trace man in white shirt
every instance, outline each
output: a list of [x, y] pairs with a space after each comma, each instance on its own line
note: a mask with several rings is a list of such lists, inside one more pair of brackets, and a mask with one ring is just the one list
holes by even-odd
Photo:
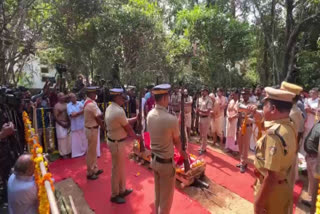
[[[310, 94], [310, 98], [306, 99], [305, 102], [305, 111], [307, 112], [307, 116], [305, 124], [304, 139], [305, 139], [316, 122], [319, 113], [318, 111], [319, 109], [319, 100], [318, 96], [319, 92], [318, 93], [318, 88], [314, 88], [309, 92]], [[302, 147], [303, 149], [303, 146]]]
[[34, 165], [32, 160], [32, 156], [28, 154], [24, 154], [19, 157], [15, 164], [14, 169], [14, 173], [10, 177], [8, 183], [8, 204], [9, 214], [34, 214], [38, 213], [38, 203], [37, 188], [33, 174], [34, 172]]
[[77, 101], [76, 96], [73, 92], [69, 95], [72, 101], [67, 105], [67, 112], [71, 122], [71, 136], [72, 158], [77, 157], [83, 156], [86, 152], [88, 147], [88, 142], [85, 134], [84, 125], [83, 104], [79, 101]]
[[249, 103], [254, 104], [256, 104], [257, 100], [255, 94], [254, 93], [254, 89], [251, 89], [250, 92]]

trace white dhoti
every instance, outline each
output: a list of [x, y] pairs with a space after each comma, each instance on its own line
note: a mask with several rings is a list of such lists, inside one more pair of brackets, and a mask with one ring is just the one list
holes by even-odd
[[76, 130], [71, 132], [71, 136], [72, 154], [72, 158], [77, 157], [83, 156], [86, 152], [88, 147], [88, 142], [85, 133], [84, 129], [79, 129], [81, 130]]
[[60, 155], [63, 156], [67, 155], [71, 153], [71, 149], [70, 136], [68, 133], [68, 129], [65, 128], [61, 126], [57, 123], [56, 124], [56, 131], [58, 142], [58, 147]]
[[[218, 137], [223, 138], [223, 130], [224, 120], [224, 116], [222, 115], [218, 117], [215, 117], [213, 120], [212, 131], [214, 135], [216, 132], [217, 136], [220, 136]], [[221, 141], [224, 139], [220, 139]]]
[[225, 148], [234, 151], [238, 152], [239, 150], [239, 146], [236, 144], [237, 126], [238, 119], [234, 119], [230, 121], [227, 118], [226, 125], [226, 143]]
[[255, 149], [257, 139], [256, 138], [258, 135], [258, 129], [255, 124], [254, 122], [253, 124], [252, 131], [253, 129], [252, 134], [250, 140], [250, 147], [249, 147], [251, 151], [254, 151]]

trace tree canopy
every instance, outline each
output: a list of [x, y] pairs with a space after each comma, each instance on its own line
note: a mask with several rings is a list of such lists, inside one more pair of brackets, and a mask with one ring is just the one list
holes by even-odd
[[67, 65], [68, 71], [68, 83], [72, 85], [77, 74], [84, 74], [87, 80], [103, 78], [107, 81], [135, 85], [139, 87], [160, 82], [178, 83], [182, 81], [190, 87], [196, 88], [204, 84], [210, 87], [236, 87], [261, 85], [275, 85], [284, 80], [300, 84], [308, 88], [320, 85], [320, 78], [320, 2], [315, 0], [209, 0], [205, 1], [189, 0], [152, 1], [148, 0], [22, 0], [18, 1], [6, 0], [0, 2], [0, 64], [1, 84], [18, 84], [19, 79], [23, 78], [23, 66], [34, 56], [41, 58], [42, 62], [52, 65], [58, 63]]

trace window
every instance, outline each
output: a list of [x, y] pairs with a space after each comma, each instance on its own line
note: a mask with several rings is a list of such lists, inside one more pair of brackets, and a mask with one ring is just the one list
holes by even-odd
[[49, 73], [49, 71], [47, 67], [41, 67], [41, 73]]

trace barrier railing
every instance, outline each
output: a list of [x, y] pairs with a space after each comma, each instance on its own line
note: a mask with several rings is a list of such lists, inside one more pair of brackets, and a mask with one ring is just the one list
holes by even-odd
[[23, 119], [25, 127], [25, 132], [26, 140], [31, 147], [31, 150], [33, 155], [33, 159], [35, 166], [35, 178], [38, 189], [39, 209], [39, 214], [45, 214], [49, 213], [49, 209], [51, 210], [51, 214], [58, 214], [60, 213], [57, 205], [54, 193], [54, 188], [50, 173], [48, 173], [46, 167], [48, 164], [44, 159], [42, 155], [43, 150], [39, 142], [38, 136], [35, 132], [31, 125], [31, 122], [27, 113], [25, 111], [23, 114]]

